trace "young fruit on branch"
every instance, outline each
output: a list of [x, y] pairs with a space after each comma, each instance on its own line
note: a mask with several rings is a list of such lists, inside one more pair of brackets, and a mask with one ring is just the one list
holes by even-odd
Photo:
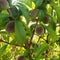
[[39, 35], [40, 35], [44, 34], [44, 30], [43, 26], [39, 25], [41, 26], [37, 26], [35, 30], [35, 32]]
[[48, 24], [50, 21], [49, 17], [47, 16], [45, 16], [43, 22], [43, 23]]
[[14, 21], [9, 21], [6, 26], [6, 31], [9, 33], [13, 33], [14, 31]]
[[30, 44], [27, 40], [24, 47], [25, 49], [29, 49], [30, 48]]
[[33, 18], [37, 17], [39, 10], [40, 9], [34, 9], [30, 11], [31, 18], [32, 16]]
[[24, 56], [18, 56], [18, 59], [16, 60], [24, 60]]
[[8, 4], [7, 0], [0, 0], [0, 10], [4, 10], [9, 8], [9, 4]]

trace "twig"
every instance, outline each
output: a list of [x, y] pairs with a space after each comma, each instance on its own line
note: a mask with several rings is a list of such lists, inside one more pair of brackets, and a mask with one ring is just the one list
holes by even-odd
[[37, 42], [38, 43], [41, 37], [40, 35]]
[[[30, 39], [30, 44], [31, 44], [35, 31], [35, 29], [36, 27], [35, 27], [32, 33], [32, 35]], [[38, 18], [36, 21], [36, 25], [37, 27], [38, 22]]]
[[14, 18], [10, 8], [7, 9], [7, 10], [13, 20], [15, 20], [15, 18]]
[[0, 38], [0, 42], [2, 42], [10, 45], [19, 46], [18, 44], [12, 44], [1, 39]]
[[35, 30], [33, 30], [33, 33], [30, 39], [30, 43], [31, 43], [35, 32]]

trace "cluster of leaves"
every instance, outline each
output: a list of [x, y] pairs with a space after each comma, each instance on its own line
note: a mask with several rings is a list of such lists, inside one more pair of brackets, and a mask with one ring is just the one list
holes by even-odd
[[17, 1], [11, 0], [0, 0], [0, 48], [1, 46], [0, 51], [0, 60], [12, 60], [10, 59], [15, 60], [44, 60], [42, 59], [49, 60], [59, 60], [59, 56], [60, 56], [59, 52], [60, 40], [59, 42], [60, 38], [60, 12], [59, 14], [60, 8], [60, 1], [58, 0], [15, 0]]

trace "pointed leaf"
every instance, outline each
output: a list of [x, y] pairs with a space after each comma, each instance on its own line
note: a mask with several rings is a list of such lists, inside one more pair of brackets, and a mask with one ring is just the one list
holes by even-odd
[[45, 50], [46, 51], [48, 48], [49, 47], [48, 44], [44, 43], [39, 45], [41, 46], [37, 48], [36, 53], [36, 59], [34, 60], [39, 60], [39, 57], [40, 59], [42, 52], [43, 54]]
[[20, 2], [27, 5], [27, 6], [32, 7], [32, 0], [19, 0], [19, 2]]
[[19, 45], [23, 45], [26, 40], [25, 41], [26, 37], [26, 34], [24, 28], [22, 24], [19, 20], [15, 20], [15, 28], [16, 40], [17, 41]]
[[20, 10], [21, 10], [24, 17], [26, 18], [27, 22], [29, 22], [31, 18], [30, 19], [30, 14], [28, 9], [26, 8], [27, 7], [22, 4], [19, 4], [18, 6]]
[[57, 39], [56, 33], [51, 27], [47, 26], [44, 27], [47, 29], [47, 30], [50, 36], [50, 38], [51, 42], [55, 42]]
[[55, 10], [57, 15], [58, 21], [59, 24], [60, 22], [60, 12], [59, 14], [60, 10], [60, 6], [55, 6]]
[[60, 9], [60, 5], [59, 5], [54, 2], [52, 2], [52, 4], [55, 10], [57, 15], [58, 23], [60, 23], [60, 12], [59, 14]]
[[4, 14], [0, 13], [0, 30], [4, 28], [9, 20], [8, 17], [10, 16], [8, 14]]
[[36, 7], [42, 6], [41, 5], [43, 1], [44, 0], [36, 0]]
[[0, 50], [0, 57], [3, 55], [6, 49], [7, 45], [5, 45], [1, 47]]

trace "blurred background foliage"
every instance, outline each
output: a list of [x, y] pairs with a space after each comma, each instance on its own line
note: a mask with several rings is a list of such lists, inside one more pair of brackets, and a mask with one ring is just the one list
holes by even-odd
[[2, 1], [4, 0], [0, 0], [0, 60], [60, 60], [60, 0], [5, 0], [8, 2], [9, 6], [6, 10], [5, 7], [4, 9], [2, 8], [5, 3], [4, 1], [2, 4], [2, 6], [2, 7], [1, 7], [1, 1]]

